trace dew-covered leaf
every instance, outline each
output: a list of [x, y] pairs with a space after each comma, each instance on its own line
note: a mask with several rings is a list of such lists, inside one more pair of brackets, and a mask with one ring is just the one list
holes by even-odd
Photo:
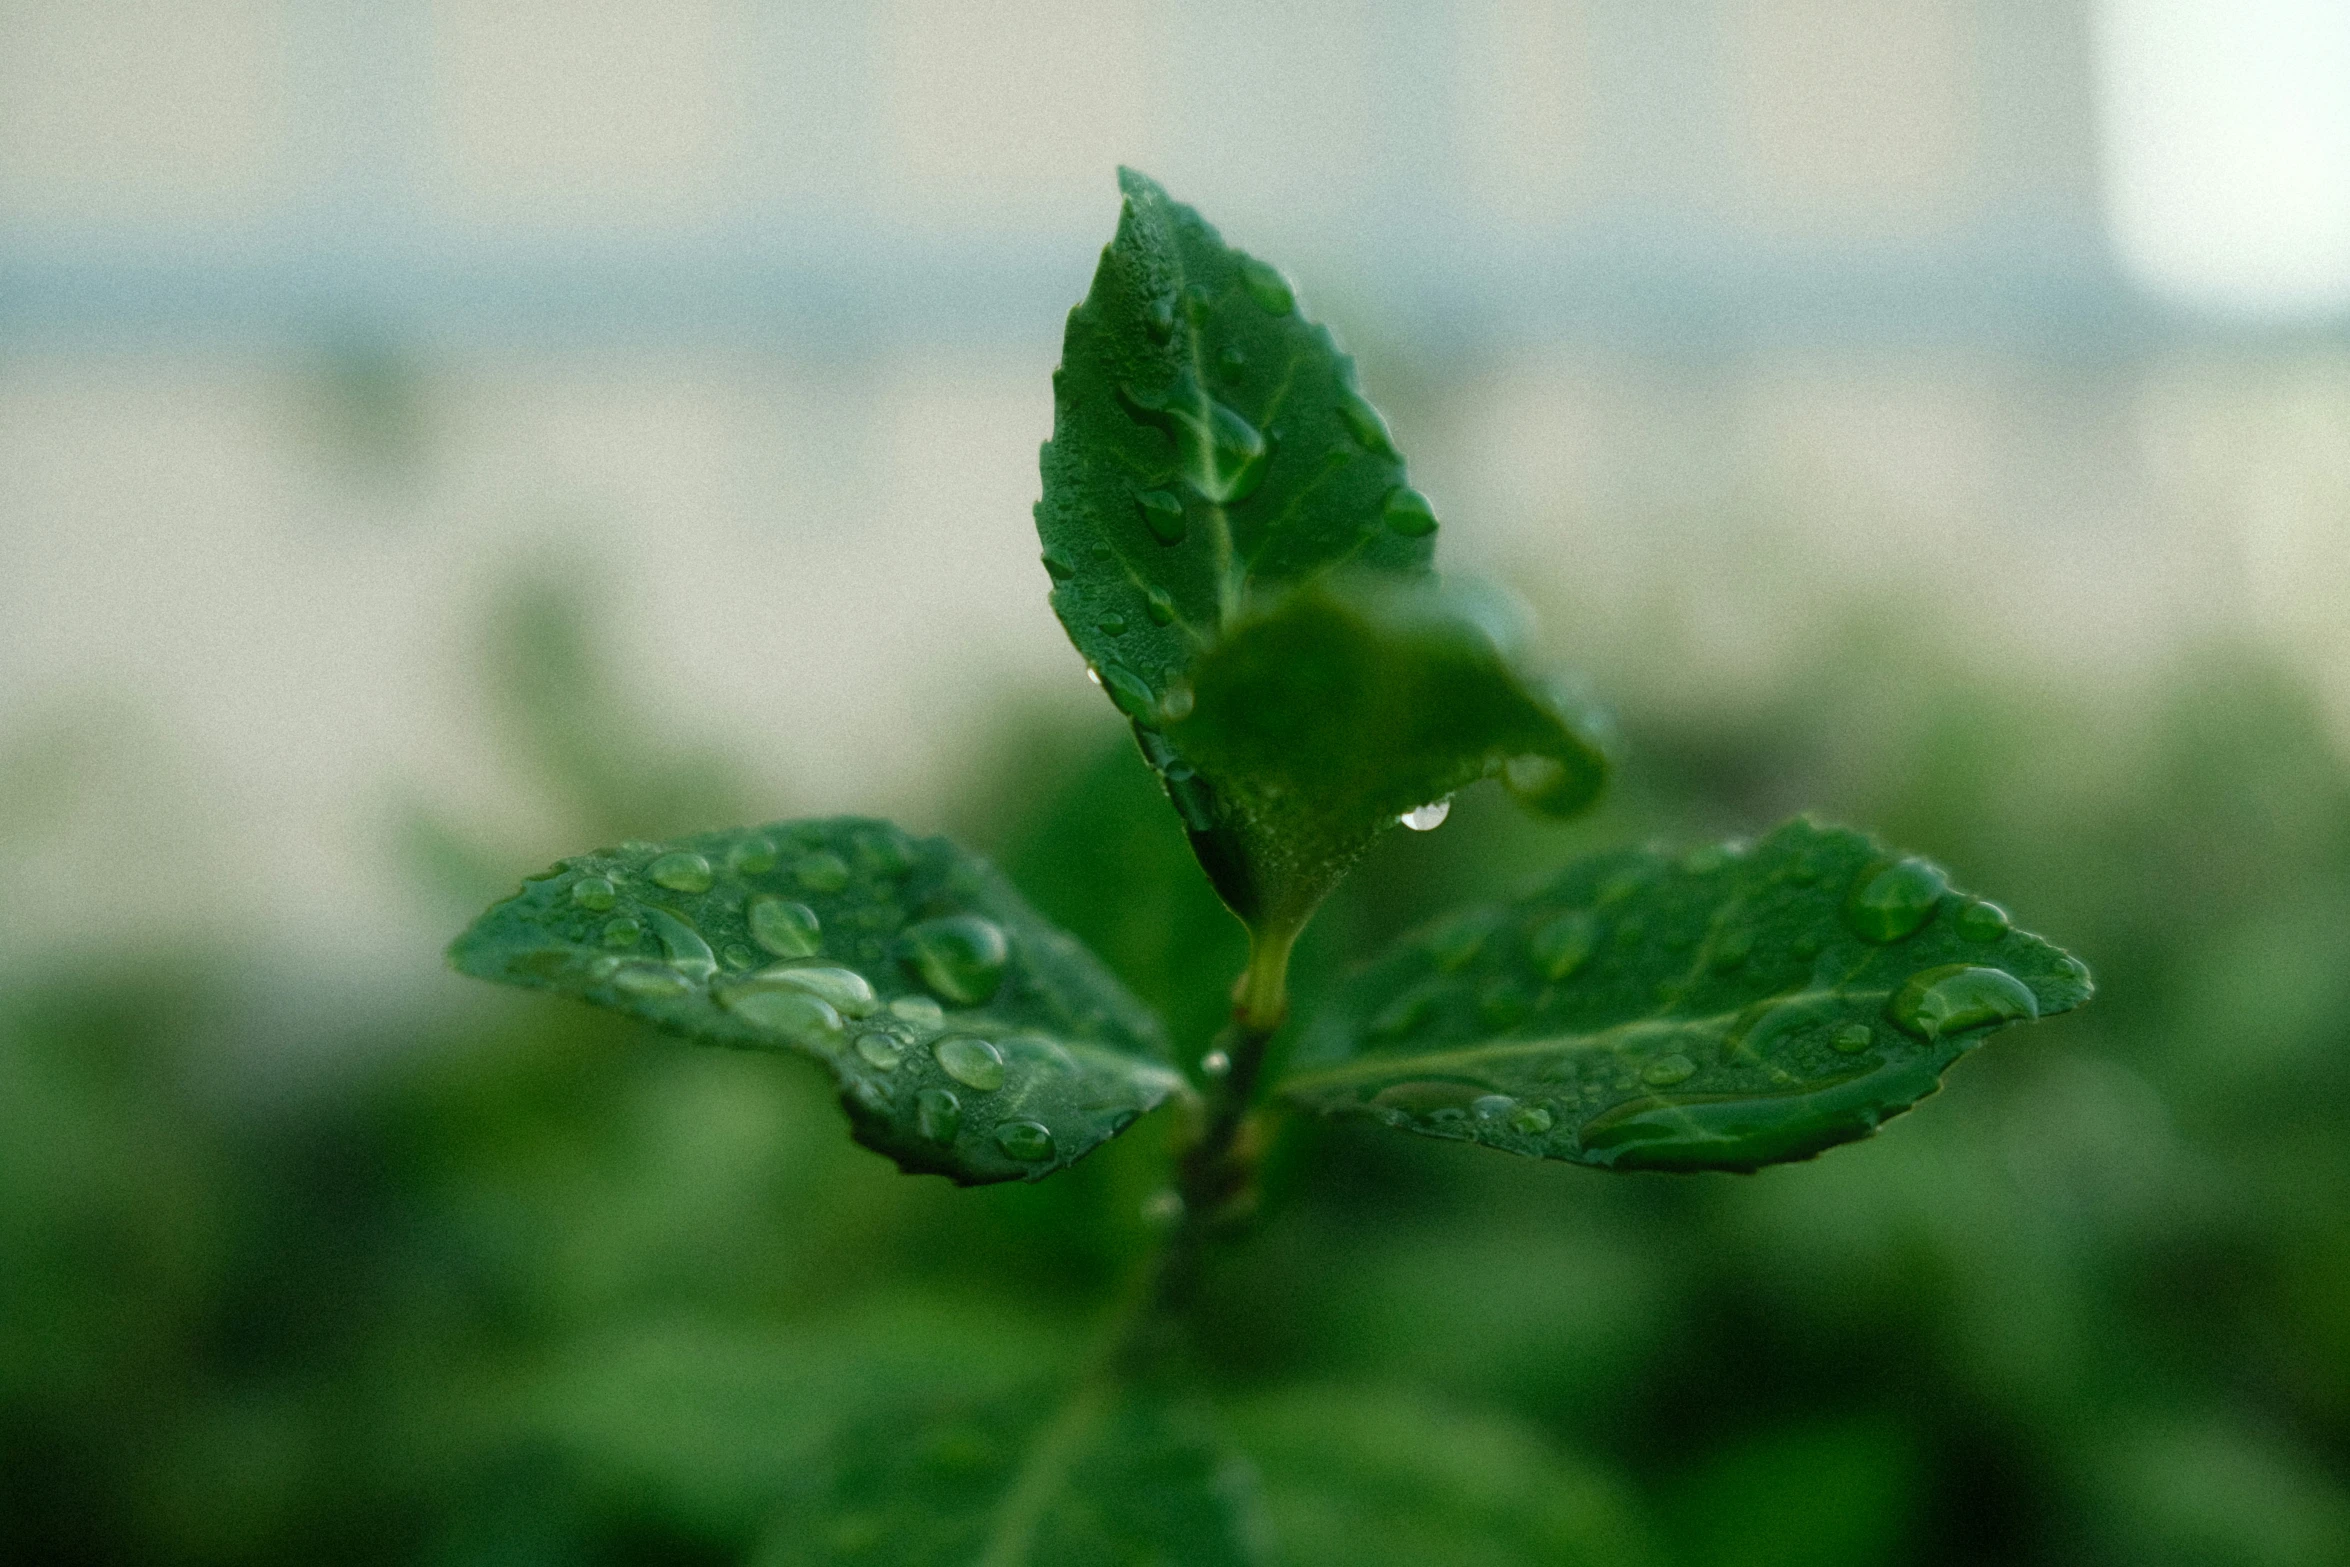
[[[1326, 330], [1300, 313], [1292, 287], [1272, 266], [1226, 246], [1213, 228], [1147, 178], [1121, 170], [1125, 206], [1087, 298], [1071, 312], [1055, 388], [1055, 434], [1042, 452], [1043, 496], [1036, 513], [1057, 614], [1111, 700], [1132, 720], [1221, 895], [1252, 925], [1297, 923], [1382, 825], [1491, 770], [1501, 745], [1558, 762], [1536, 791], [1560, 809], [1589, 798], [1599, 772], [1589, 741], [1485, 645], [1455, 596], [1390, 596], [1376, 613], [1364, 585], [1428, 583], [1437, 523], [1386, 427]], [[1339, 685], [1365, 696], [1313, 730], [1319, 744], [1264, 765], [1266, 724], [1250, 725], [1253, 699], [1297, 702]], [[1460, 718], [1446, 726], [1428, 706], [1428, 691], [1465, 669]], [[1338, 574], [1353, 581], [1349, 594], [1297, 595], [1289, 590]], [[1393, 755], [1380, 718], [1405, 724], [1413, 747]], [[1294, 654], [1306, 661], [1293, 673], [1271, 663]]]
[[1861, 1137], [1934, 1090], [1947, 1067], [2002, 1026], [2076, 1008], [2092, 993], [2086, 965], [2010, 923], [1999, 907], [1951, 888], [1942, 869], [1849, 830], [1794, 820], [1757, 845], [1723, 844], [1676, 856], [1641, 848], [1591, 858], [1520, 901], [1462, 910], [1425, 929], [1354, 977], [1318, 1019], [1282, 1092], [1294, 1103], [1323, 1113], [1367, 1115], [1401, 1128], [1525, 1154], [1620, 1168], [1753, 1170]]
[[911, 1170], [944, 1174], [963, 1184], [1038, 1178], [1064, 1168], [1181, 1089], [1156, 1020], [1075, 940], [1044, 921], [990, 865], [941, 838], [916, 839], [876, 819], [834, 818], [705, 833], [663, 844], [637, 842], [564, 861], [482, 915], [450, 948], [454, 966], [478, 977], [571, 995], [706, 1043], [807, 1053], [832, 1070], [857, 1139]]
[[1148, 1389], [1094, 1385], [1070, 1394], [1043, 1386], [1018, 1395], [974, 1400], [946, 1399], [851, 1425], [802, 1477], [757, 1560], [760, 1567], [1106, 1567], [1110, 1564], [1181, 1564], [1185, 1567], [1252, 1567], [1262, 1561], [1250, 1470], [1221, 1441], [1201, 1410]]
[[1502, 777], [1527, 803], [1552, 814], [1572, 814], [1596, 798], [1607, 767], [1593, 722], [1574, 702], [1522, 675], [1508, 653], [1517, 629], [1507, 601], [1454, 584], [1325, 580], [1295, 591], [1234, 629], [1196, 663], [1187, 712], [1164, 729], [1180, 760], [1214, 783], [1213, 818], [1238, 838], [1260, 883], [1247, 889], [1245, 905], [1279, 920], [1304, 915], [1375, 836], [1418, 807], [1441, 805], [1455, 791], [1484, 777]]

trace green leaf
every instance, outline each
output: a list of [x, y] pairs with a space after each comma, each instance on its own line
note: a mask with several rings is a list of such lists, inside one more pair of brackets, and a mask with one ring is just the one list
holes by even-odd
[[1275, 1567], [1641, 1567], [1660, 1557], [1624, 1487], [1555, 1451], [1539, 1434], [1505, 1419], [1453, 1410], [1407, 1394], [1375, 1389], [1290, 1389], [1241, 1401], [1226, 1411], [1235, 1438], [1258, 1466]]
[[1282, 1091], [1293, 1103], [1328, 1114], [1364, 1114], [1404, 1129], [1532, 1155], [1618, 1168], [1754, 1170], [1864, 1136], [1932, 1091], [1949, 1065], [2002, 1026], [2076, 1008], [2092, 994], [2087, 966], [2037, 937], [2011, 928], [2003, 910], [1950, 888], [1942, 870], [1849, 830], [1794, 820], [1756, 846], [1715, 845], [1676, 858], [1642, 848], [1580, 862], [1531, 897], [1447, 916], [1353, 978], [1315, 1024]]
[[1301, 919], [1370, 842], [1402, 815], [1485, 777], [1505, 777], [1519, 797], [1554, 815], [1580, 811], [1598, 795], [1607, 767], [1594, 722], [1561, 694], [1527, 680], [1507, 655], [1516, 631], [1511, 605], [1454, 582], [1405, 585], [1326, 579], [1289, 594], [1264, 613], [1239, 624], [1193, 669], [1189, 714], [1165, 728], [1176, 753], [1215, 783], [1226, 823], [1245, 846], [1248, 866], [1265, 870], [1250, 902], [1276, 921]]
[[1181, 1089], [1155, 1019], [1074, 939], [1043, 921], [990, 865], [941, 838], [914, 839], [884, 821], [838, 817], [700, 834], [666, 844], [634, 843], [564, 861], [482, 915], [450, 948], [451, 963], [468, 975], [576, 996], [705, 1043], [803, 1052], [832, 1070], [856, 1138], [910, 1170], [945, 1174], [961, 1184], [1040, 1178], [1070, 1164]]
[[[1490, 754], [1507, 745], [1564, 762], [1549, 798], [1561, 809], [1587, 798], [1601, 771], [1595, 749], [1507, 670], [1455, 596], [1434, 595], [1410, 610], [1362, 589], [1301, 599], [1285, 592], [1334, 573], [1390, 585], [1427, 582], [1436, 522], [1425, 498], [1409, 487], [1402, 455], [1327, 331], [1299, 314], [1292, 288], [1271, 266], [1226, 246], [1213, 228], [1143, 175], [1123, 169], [1124, 211], [1086, 299], [1071, 312], [1055, 388], [1055, 435], [1042, 452], [1043, 496], [1036, 513], [1057, 614], [1110, 697], [1133, 722], [1220, 894], [1251, 925], [1296, 925], [1393, 816], [1491, 770]], [[1359, 710], [1351, 727], [1323, 726], [1321, 748], [1260, 767], [1263, 748], [1234, 702], [1257, 694], [1291, 697], [1401, 674], [1406, 691], [1385, 712], [1413, 723], [1421, 748], [1391, 760], [1385, 735]], [[1442, 680], [1446, 664], [1472, 666], [1465, 706], [1487, 723], [1426, 724], [1424, 688]], [[1294, 648], [1310, 660], [1292, 681], [1267, 661]], [[1354, 601], [1351, 623], [1333, 623], [1330, 609]]]
[[759, 1567], [1105, 1567], [1164, 1563], [1195, 1567], [1247, 1567], [1260, 1562], [1250, 1472], [1217, 1438], [1199, 1411], [1151, 1391], [1092, 1383], [1061, 1399], [1049, 1388], [985, 1400], [946, 1400], [854, 1424], [804, 1477], [799, 1496], [785, 1506]]

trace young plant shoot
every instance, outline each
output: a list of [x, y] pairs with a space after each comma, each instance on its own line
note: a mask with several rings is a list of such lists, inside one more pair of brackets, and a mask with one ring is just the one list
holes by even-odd
[[1951, 1064], [2001, 1028], [2079, 1007], [2092, 992], [2086, 966], [1951, 884], [1941, 868], [1854, 831], [1797, 818], [1749, 843], [1614, 852], [1575, 864], [1508, 901], [1447, 912], [1343, 983], [1270, 1078], [1266, 1046], [1288, 1017], [1288, 955], [1315, 910], [1370, 845], [1401, 822], [1433, 826], [1456, 790], [1495, 778], [1532, 811], [1568, 817], [1596, 801], [1608, 771], [1605, 725], [1560, 686], [1526, 669], [1511, 600], [1433, 568], [1438, 522], [1347, 356], [1299, 309], [1293, 285], [1140, 174], [1122, 170], [1123, 213], [1087, 296], [1069, 315], [1036, 516], [1054, 612], [1156, 772], [1209, 880], [1251, 938], [1228, 1026], [1215, 1039], [1174, 1041], [1099, 959], [1038, 916], [989, 864], [949, 842], [860, 817], [793, 821], [600, 850], [564, 860], [482, 915], [450, 949], [464, 973], [584, 999], [700, 1042], [806, 1054], [833, 1075], [854, 1138], [900, 1165], [968, 1184], [1051, 1177], [1155, 1110], [1180, 1116], [1164, 1246], [1080, 1367], [1040, 1368], [1036, 1396], [954, 1416], [988, 1432], [983, 1454], [942, 1480], [900, 1409], [844, 1419], [833, 1459], [809, 1476], [782, 1561], [923, 1563], [1264, 1562], [1267, 1536], [1212, 1424], [1181, 1394], [1179, 1328], [1203, 1252], [1252, 1211], [1258, 1161], [1290, 1116], [1358, 1117], [1403, 1132], [1612, 1170], [1751, 1171], [1866, 1136], [1934, 1091]]

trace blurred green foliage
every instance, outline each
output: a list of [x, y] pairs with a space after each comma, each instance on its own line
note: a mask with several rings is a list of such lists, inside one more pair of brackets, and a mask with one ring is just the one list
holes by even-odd
[[[1259, 1230], [1222, 1260], [1204, 1300], [1215, 1413], [1246, 1452], [1284, 1564], [2038, 1564], [2324, 1567], [2350, 1558], [2350, 776], [2305, 694], [2263, 663], [2218, 649], [2181, 661], [2144, 712], [2060, 688], [1988, 685], [1873, 647], [1849, 649], [1740, 726], [1627, 716], [1626, 785], [1600, 819], [1558, 828], [1473, 791], [1440, 833], [1390, 836], [1300, 954], [1299, 997], [1404, 926], [1611, 842], [1753, 829], [1806, 802], [1929, 852], [2089, 959], [2101, 1003], [1965, 1064], [1943, 1094], [1875, 1140], [1755, 1177], [1619, 1177], [1341, 1125], [1296, 1125]], [[793, 1061], [684, 1048], [605, 1015], [470, 986], [458, 1010], [371, 1003], [307, 1025], [244, 981], [241, 953], [116, 951], [10, 981], [0, 997], [0, 1560], [32, 1563], [685, 1564], [797, 1559], [795, 1495], [835, 1423], [952, 1385], [984, 1399], [1063, 1363], [1148, 1235], [1143, 1209], [1161, 1152], [1149, 1122], [1055, 1182], [956, 1192], [849, 1145], [817, 1072]], [[953, 823], [1195, 1041], [1218, 1016], [1241, 946], [1115, 719], [1073, 733], [1012, 714], [1000, 763]], [[656, 754], [595, 682], [588, 624], [557, 595], [512, 608], [497, 660], [505, 736], [544, 777], [558, 843], [612, 840], [705, 808], [707, 780], [616, 760]], [[345, 1065], [261, 1081], [251, 1038], [291, 1027]]]

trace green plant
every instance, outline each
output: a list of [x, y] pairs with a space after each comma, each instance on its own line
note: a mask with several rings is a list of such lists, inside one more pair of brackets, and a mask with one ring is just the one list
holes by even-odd
[[[1056, 612], [1158, 775], [1213, 886], [1250, 935], [1228, 1026], [1182, 1059], [1110, 972], [976, 856], [875, 820], [842, 817], [633, 843], [564, 861], [482, 916], [451, 948], [465, 973], [579, 997], [704, 1042], [806, 1053], [832, 1071], [856, 1139], [914, 1170], [970, 1184], [1049, 1177], [1164, 1105], [1180, 1117], [1158, 1248], [1079, 1367], [1010, 1392], [886, 1401], [840, 1424], [777, 1561], [1239, 1563], [1267, 1558], [1246, 1481], [1186, 1395], [1184, 1321], [1210, 1250], [1253, 1212], [1264, 1153], [1288, 1115], [1365, 1117], [1403, 1131], [1615, 1170], [1753, 1170], [1867, 1135], [1935, 1089], [1947, 1066], [2000, 1027], [2080, 1006], [2091, 991], [2086, 967], [1950, 885], [1941, 869], [1852, 831], [1797, 819], [1753, 843], [1619, 851], [1576, 864], [1510, 901], [1445, 914], [1342, 984], [1276, 1064], [1291, 949], [1316, 908], [1371, 842], [1397, 824], [1435, 826], [1456, 790], [1494, 776], [1533, 810], [1567, 816], [1592, 804], [1607, 773], [1605, 726], [1569, 691], [1526, 674], [1508, 600], [1432, 572], [1435, 515], [1329, 333], [1299, 314], [1289, 282], [1131, 171], [1120, 227], [1067, 331], [1037, 519]], [[1259, 1441], [1301, 1440], [1295, 1416], [1259, 1418]]]

